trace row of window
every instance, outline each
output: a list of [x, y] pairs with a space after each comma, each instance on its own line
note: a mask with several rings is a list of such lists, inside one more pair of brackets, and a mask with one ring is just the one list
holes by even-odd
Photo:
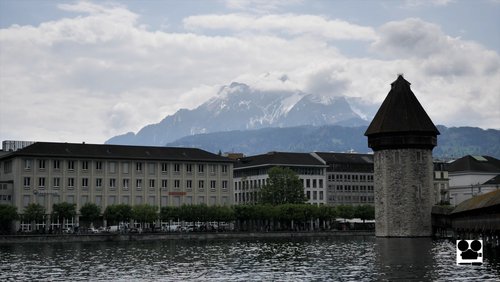
[[[235, 193], [235, 202], [253, 202], [258, 200], [257, 197], [257, 192], [244, 192], [242, 193]], [[318, 200], [322, 201], [324, 199], [324, 195], [323, 191], [306, 191], [306, 198], [309, 200]]]
[[329, 196], [328, 200], [329, 202], [344, 203], [373, 203], [374, 201], [374, 197], [372, 196]]
[[373, 182], [373, 175], [368, 175], [348, 174], [329, 174], [328, 177], [328, 181], [345, 182]]
[[[322, 200], [324, 199], [324, 195], [323, 191], [306, 191], [306, 198], [309, 200]], [[312, 193], [312, 197], [311, 199], [311, 195]], [[318, 196], [319, 194], [319, 198]]]
[[[181, 173], [183, 168], [188, 173], [192, 173], [196, 166], [198, 173], [204, 173], [206, 164], [197, 164], [199, 165], [174, 163], [173, 168], [173, 173]], [[66, 168], [69, 170], [74, 170], [78, 161], [72, 160], [52, 160], [52, 168], [55, 170], [60, 170], [63, 162], [66, 162]], [[93, 163], [95, 171], [102, 171], [104, 162], [102, 161], [92, 161], [84, 160], [80, 162], [81, 166], [81, 170], [88, 171]], [[119, 163], [114, 161], [107, 161], [108, 173], [117, 173]], [[37, 161], [39, 170], [46, 170], [49, 160], [40, 159]], [[24, 159], [24, 170], [31, 170], [33, 167], [33, 159]], [[142, 174], [145, 164], [143, 162], [135, 162], [135, 171]], [[157, 163], [150, 162], [152, 163], [147, 163], [149, 174], [155, 174]], [[122, 173], [129, 173], [130, 169], [130, 162], [121, 162], [122, 168]], [[162, 174], [168, 172], [170, 163], [164, 162], [160, 164]], [[215, 174], [218, 170], [218, 164], [209, 164], [208, 167], [210, 173]], [[224, 164], [220, 166], [221, 173], [226, 174], [228, 173], [228, 165]]]
[[258, 196], [257, 192], [244, 192], [242, 193], [235, 193], [235, 202], [238, 203], [250, 203], [257, 202], [258, 198]]
[[[128, 195], [123, 195], [119, 197], [115, 195], [111, 195], [107, 197], [106, 206], [117, 204], [137, 205], [144, 204], [157, 205], [157, 197], [152, 195], [145, 197], [138, 195], [132, 198]], [[171, 196], [172, 206], [180, 206], [183, 204], [205, 204], [214, 205], [219, 204], [217, 201], [218, 197], [216, 196], [210, 196], [208, 197], [201, 195], [195, 197], [191, 196]], [[91, 198], [89, 195], [82, 195], [79, 197], [81, 206], [93, 200], [93, 204], [103, 207], [105, 198], [99, 194]], [[43, 195], [38, 195], [34, 200], [39, 204], [43, 206], [47, 206], [46, 197]], [[32, 195], [23, 195], [23, 207], [25, 207], [32, 202]], [[169, 206], [169, 196], [162, 196], [159, 198], [161, 206]], [[73, 204], [75, 203], [75, 195], [66, 195], [63, 201]], [[222, 205], [230, 204], [228, 195], [220, 197], [220, 204]], [[61, 197], [55, 195], [51, 197], [52, 203], [61, 203]], [[208, 204], [206, 201], [208, 198]]]
[[0, 200], [3, 201], [10, 201], [12, 200], [12, 196], [10, 195], [0, 195]]
[[[260, 188], [265, 185], [266, 185], [267, 181], [267, 179], [257, 179], [259, 180], [255, 180], [235, 181], [234, 186], [236, 191], [254, 188]], [[323, 188], [323, 179], [300, 179], [302, 183], [302, 186], [306, 188]]]
[[[234, 171], [234, 177], [237, 178], [255, 176], [262, 175], [266, 175], [271, 167], [267, 167], [251, 168], [238, 169]], [[324, 175], [325, 169], [323, 168], [300, 167], [288, 167], [291, 169], [297, 174], [300, 175]]]
[[[52, 188], [60, 188], [62, 183], [61, 178], [57, 177], [52, 177]], [[70, 177], [66, 179], [66, 188], [74, 188], [76, 184], [75, 182], [75, 178]], [[46, 177], [38, 177], [38, 188], [45, 188], [48, 181], [46, 181]], [[110, 177], [107, 188], [117, 188], [117, 179]], [[89, 178], [80, 178], [81, 186], [79, 187], [85, 188], [89, 187]], [[95, 178], [95, 188], [103, 188], [103, 178]], [[24, 177], [24, 188], [31, 188], [31, 177]], [[130, 179], [126, 178], [122, 180], [122, 188], [127, 189], [130, 187]], [[135, 179], [135, 188], [143, 188], [143, 179]], [[168, 188], [168, 179], [163, 179], [159, 181], [161, 185], [160, 188]], [[154, 179], [149, 179], [148, 183], [150, 188], [156, 188], [157, 181]], [[173, 188], [181, 188], [181, 180], [170, 180], [173, 181]], [[211, 190], [217, 188], [217, 180], [209, 180]], [[193, 180], [186, 180], [185, 182], [186, 188], [193, 188]], [[224, 179], [221, 183], [221, 189], [228, 189], [228, 181]], [[205, 188], [205, 180], [198, 180], [198, 188]]]
[[[369, 192], [373, 192], [373, 186], [369, 185], [368, 186], [364, 185], [359, 186], [357, 185], [336, 185], [336, 191], [344, 192], [342, 191], [349, 192], [364, 192], [368, 191]], [[328, 189], [331, 190], [333, 189]]]

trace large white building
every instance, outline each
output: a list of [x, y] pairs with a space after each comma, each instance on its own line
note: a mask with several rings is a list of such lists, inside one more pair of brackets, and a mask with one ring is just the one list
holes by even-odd
[[374, 201], [373, 170], [374, 170], [373, 161], [373, 154], [367, 154], [340, 153], [320, 152], [316, 152], [315, 154], [325, 162], [328, 166], [327, 171], [327, 203], [330, 205], [358, 205], [369, 204], [373, 205]]
[[38, 142], [27, 147], [0, 157], [0, 204], [11, 204], [17, 207], [20, 214], [29, 203], [37, 203], [45, 207], [47, 214], [51, 214], [53, 203], [67, 202], [76, 204], [77, 211], [87, 202], [95, 203], [104, 210], [107, 206], [115, 204], [126, 204], [130, 205], [149, 204], [159, 206], [178, 206], [186, 204], [231, 205], [233, 192], [233, 160], [198, 149], [188, 148], [154, 147], [59, 143], [48, 143]]
[[258, 192], [262, 186], [267, 183], [268, 175], [268, 170], [273, 167], [284, 167], [292, 169], [298, 176], [302, 182], [304, 188], [304, 192], [309, 203], [318, 205], [327, 203], [326, 190], [326, 166], [325, 162], [315, 155], [308, 153], [270, 152], [269, 153], [241, 158], [239, 159], [234, 168], [234, 200], [235, 204], [239, 204], [254, 203], [258, 202]]
[[500, 173], [500, 160], [489, 156], [474, 156], [468, 155], [456, 160], [449, 164], [449, 193], [450, 203], [453, 205], [457, 205], [464, 201], [477, 195], [487, 193], [499, 189], [500, 187], [498, 180]]
[[32, 141], [28, 141], [10, 140], [4, 140], [6, 141], [2, 141], [2, 151], [7, 152], [16, 151], [23, 148], [33, 144], [36, 142]]

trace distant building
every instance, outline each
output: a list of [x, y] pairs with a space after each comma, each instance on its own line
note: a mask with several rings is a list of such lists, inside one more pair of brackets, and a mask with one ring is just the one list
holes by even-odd
[[437, 144], [437, 136], [439, 132], [411, 90], [409, 82], [400, 75], [391, 85], [391, 89], [369, 126], [365, 133], [368, 138], [368, 146], [373, 149], [374, 153], [376, 236], [385, 237], [427, 237], [432, 235], [431, 216], [431, 210], [434, 203], [433, 179], [433, 165], [432, 150]]
[[373, 170], [374, 170], [373, 161], [373, 154], [336, 153], [316, 152], [315, 154], [325, 162], [328, 167], [326, 172], [327, 176], [327, 201], [328, 205], [357, 205], [368, 204], [373, 205], [374, 201]]
[[302, 182], [305, 194], [310, 204], [327, 204], [326, 189], [326, 166], [323, 160], [309, 153], [270, 152], [269, 153], [242, 158], [238, 160], [234, 167], [234, 200], [235, 204], [258, 203], [258, 192], [267, 182], [269, 169], [273, 167], [286, 167], [292, 169], [298, 176]]
[[440, 161], [434, 161], [434, 169], [433, 186], [434, 200], [434, 204], [447, 204], [450, 202], [449, 187], [449, 182], [448, 163]]
[[32, 141], [22, 141], [8, 140], [4, 140], [6, 141], [2, 141], [2, 150], [7, 152], [10, 151], [16, 151], [23, 148], [33, 144], [36, 142]]
[[242, 153], [228, 152], [226, 152], [222, 155], [225, 157], [235, 160], [245, 157], [246, 156]]
[[[179, 206], [183, 204], [232, 205], [233, 160], [198, 149], [190, 148], [155, 147], [80, 144], [62, 143], [46, 143], [38, 142], [30, 146], [0, 157], [0, 203], [9, 203], [17, 207], [19, 213], [30, 203], [37, 203], [45, 207], [48, 216], [52, 211], [53, 203], [67, 202], [76, 204], [78, 210], [87, 202], [95, 203], [104, 210], [108, 205], [120, 204], [137, 205], [146, 203], [160, 207], [167, 206]], [[47, 215], [47, 222], [51, 221]]]
[[477, 195], [487, 193], [500, 188], [499, 180], [500, 178], [500, 160], [489, 156], [474, 156], [468, 155], [456, 160], [449, 164], [449, 185], [450, 203], [453, 205], [457, 205], [464, 201]]

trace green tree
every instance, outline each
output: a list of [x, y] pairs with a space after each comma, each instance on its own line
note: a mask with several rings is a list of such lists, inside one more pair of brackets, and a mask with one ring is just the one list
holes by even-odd
[[10, 233], [12, 230], [12, 225], [13, 221], [18, 219], [19, 217], [17, 211], [17, 207], [10, 205], [0, 204], [0, 233]]
[[31, 203], [26, 206], [23, 211], [23, 220], [32, 224], [32, 225], [38, 222], [40, 222], [44, 220], [46, 210], [45, 209], [42, 205], [34, 203]]
[[147, 204], [143, 204], [141, 205], [137, 205], [132, 208], [132, 218], [138, 222], [141, 223], [151, 223], [157, 220], [158, 218], [158, 207]]
[[117, 224], [120, 222], [131, 221], [129, 220], [133, 218], [133, 211], [132, 207], [126, 204], [120, 204], [116, 205], [111, 205], [106, 208], [103, 214], [103, 216], [106, 220], [109, 226], [110, 225]]
[[355, 210], [354, 207], [349, 205], [341, 205], [337, 206], [337, 213], [340, 218], [346, 219], [350, 219], [354, 218], [355, 212], [354, 214]]
[[365, 223], [365, 220], [373, 220], [375, 217], [375, 211], [374, 206], [368, 205], [360, 205], [356, 207], [354, 213], [354, 217], [359, 218]]
[[253, 224], [253, 219], [254, 219], [257, 212], [256, 206], [252, 205], [237, 205], [233, 207], [234, 211], [234, 214], [237, 221], [238, 230], [248, 230], [250, 229], [250, 225]]
[[53, 204], [52, 211], [52, 218], [54, 219], [58, 219], [64, 223], [64, 221], [75, 217], [76, 213], [76, 204], [72, 204], [65, 202], [61, 202], [63, 203]]
[[261, 188], [259, 193], [260, 203], [265, 204], [277, 205], [286, 204], [301, 204], [306, 202], [303, 185], [296, 173], [289, 168], [277, 167], [273, 167], [268, 172], [269, 177], [267, 183]]
[[221, 221], [228, 222], [234, 220], [235, 218], [234, 210], [231, 207], [227, 206], [217, 206], [216, 208], [215, 206], [217, 213], [216, 211], [215, 220], [219, 222]]
[[160, 219], [163, 221], [168, 221], [172, 220], [172, 221], [180, 219], [181, 214], [180, 210], [181, 209], [177, 207], [165, 206], [160, 208]]
[[324, 205], [320, 205], [318, 208], [317, 212], [317, 217], [323, 222], [322, 225], [324, 229], [327, 229], [327, 225], [330, 226], [331, 220], [334, 220], [336, 216], [336, 211], [335, 207]]
[[101, 207], [96, 205], [96, 204], [88, 202], [80, 208], [80, 212], [82, 221], [86, 223], [88, 227], [92, 225], [93, 225], [94, 221], [98, 219], [100, 217], [101, 211]]

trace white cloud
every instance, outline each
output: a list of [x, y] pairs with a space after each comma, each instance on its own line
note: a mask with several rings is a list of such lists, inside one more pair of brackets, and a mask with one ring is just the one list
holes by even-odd
[[222, 0], [226, 5], [227, 7], [231, 9], [248, 11], [252, 12], [261, 13], [274, 12], [285, 6], [295, 5], [303, 2], [303, 0]]
[[184, 26], [188, 29], [194, 30], [205, 29], [222, 29], [247, 32], [251, 31], [260, 32], [283, 33], [294, 36], [302, 35], [313, 36], [311, 35], [319, 36], [324, 39], [345, 40], [372, 40], [376, 39], [376, 34], [372, 28], [353, 24], [338, 19], [330, 20], [320, 16], [312, 15], [279, 14], [258, 16], [247, 14], [229, 14], [225, 15], [203, 15], [187, 17], [184, 21]]
[[446, 6], [455, 2], [455, 0], [405, 0], [404, 2], [404, 6], [410, 8], [414, 7], [429, 6]]
[[443, 33], [439, 26], [419, 19], [412, 18], [401, 21], [385, 23], [380, 29], [379, 34], [379, 39], [373, 43], [373, 49], [393, 58], [408, 58], [420, 61], [420, 66], [428, 75], [435, 76], [448, 76], [485, 75], [497, 73], [500, 68], [500, 57], [495, 52], [488, 50], [476, 43], [463, 40], [459, 38], [453, 38]]
[[[247, 83], [253, 87], [266, 90], [294, 89], [321, 94], [358, 96], [369, 102], [381, 102], [389, 90], [389, 84], [402, 72], [412, 84], [415, 93], [436, 123], [451, 125], [467, 125], [499, 128], [500, 120], [498, 90], [500, 86], [498, 54], [475, 43], [447, 36], [437, 25], [414, 19], [388, 23], [377, 30], [323, 17], [285, 14], [281, 15], [253, 16], [236, 14], [186, 17], [185, 26], [197, 31], [216, 28], [234, 30], [236, 34], [216, 35], [205, 35], [201, 33], [172, 33], [146, 29], [141, 25], [140, 16], [120, 6], [103, 6], [84, 2], [73, 5], [61, 5], [63, 9], [77, 13], [75, 17], [46, 22], [36, 26], [13, 26], [0, 30], [0, 139], [11, 139], [102, 142], [114, 135], [137, 130], [149, 123], [156, 123], [180, 108], [193, 108], [214, 96], [220, 87], [233, 81]], [[373, 42], [373, 51], [385, 55], [386, 59], [358, 58], [346, 57], [329, 42], [333, 39], [355, 39], [358, 44], [368, 45]]]

